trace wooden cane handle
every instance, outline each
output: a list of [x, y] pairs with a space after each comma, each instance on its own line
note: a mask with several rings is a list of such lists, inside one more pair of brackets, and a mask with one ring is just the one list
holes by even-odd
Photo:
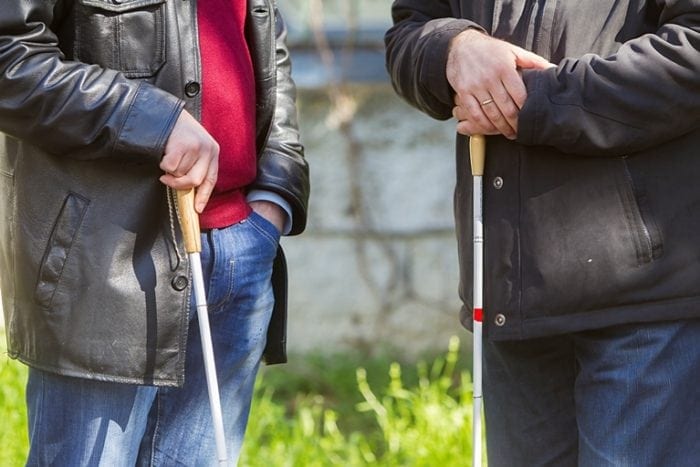
[[198, 215], [194, 208], [194, 202], [195, 190], [192, 188], [188, 190], [177, 190], [176, 193], [179, 217], [181, 227], [185, 245], [185, 249], [188, 254], [201, 251], [200, 229]]
[[481, 176], [484, 174], [485, 156], [485, 137], [482, 135], [471, 135], [469, 142], [469, 146], [472, 176]]

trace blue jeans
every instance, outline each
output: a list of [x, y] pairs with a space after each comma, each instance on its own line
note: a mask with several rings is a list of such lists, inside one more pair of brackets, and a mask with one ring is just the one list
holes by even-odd
[[620, 467], [697, 466], [700, 460], [700, 320], [625, 325], [555, 337], [516, 342], [485, 343], [484, 392], [489, 465], [493, 467], [542, 466]]
[[[208, 466], [217, 464], [215, 444], [205, 378], [197, 318], [193, 306], [190, 313], [190, 325], [187, 345], [185, 382], [182, 388], [171, 388], [110, 383], [60, 376], [31, 368], [27, 385], [30, 449], [27, 466], [134, 466], [159, 465]], [[280, 235], [274, 226], [254, 212], [246, 220], [227, 228], [203, 233], [201, 255], [209, 308], [210, 321], [225, 427], [229, 464], [236, 465], [247, 422], [255, 379], [264, 348], [274, 300], [271, 284], [271, 271]]]

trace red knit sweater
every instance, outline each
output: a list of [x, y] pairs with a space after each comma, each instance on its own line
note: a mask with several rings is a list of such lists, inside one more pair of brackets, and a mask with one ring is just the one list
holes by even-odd
[[200, 216], [201, 228], [222, 228], [233, 224], [247, 217], [251, 210], [245, 200], [245, 187], [255, 180], [256, 172], [255, 119], [255, 82], [252, 61], [244, 33], [246, 14], [246, 0], [201, 0], [197, 2], [199, 38], [202, 64], [202, 124], [220, 145], [219, 166], [219, 175], [214, 191], [204, 211]]

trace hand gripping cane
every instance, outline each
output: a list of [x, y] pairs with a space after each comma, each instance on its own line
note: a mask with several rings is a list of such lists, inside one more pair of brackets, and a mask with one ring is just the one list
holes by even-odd
[[192, 273], [192, 277], [204, 360], [204, 364], [211, 412], [215, 434], [217, 454], [220, 466], [227, 466], [227, 459], [222, 412], [219, 393], [209, 321], [200, 254], [201, 250], [201, 243], [199, 221], [197, 214], [194, 208], [194, 189], [187, 190], [177, 190], [177, 203], [181, 227]]
[[481, 467], [482, 463], [481, 407], [482, 403], [482, 346], [483, 296], [483, 245], [484, 241], [483, 228], [483, 185], [482, 180], [484, 172], [485, 158], [485, 137], [481, 135], [472, 135], [469, 144], [471, 167], [473, 178], [473, 310], [473, 438], [472, 446], [473, 452], [473, 467]]

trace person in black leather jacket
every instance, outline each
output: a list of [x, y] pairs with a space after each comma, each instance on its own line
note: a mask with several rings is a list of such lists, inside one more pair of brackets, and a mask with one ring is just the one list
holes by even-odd
[[27, 392], [31, 448], [27, 465], [135, 465], [208, 464], [215, 454], [196, 320], [191, 305], [189, 267], [181, 241], [171, 190], [196, 187], [196, 205], [203, 223], [202, 252], [230, 458], [235, 464], [245, 428], [255, 376], [262, 354], [268, 363], [285, 362], [286, 268], [278, 241], [280, 234], [299, 234], [304, 230], [309, 189], [308, 170], [299, 137], [285, 26], [272, 0], [225, 1], [111, 0], [28, 0], [3, 4], [0, 24], [0, 277], [9, 355], [31, 366]]
[[437, 119], [456, 118], [457, 142], [455, 212], [461, 272], [462, 323], [469, 328], [472, 294], [471, 179], [466, 135], [487, 134], [484, 184], [485, 260], [484, 333], [484, 396], [489, 464], [509, 466], [557, 465], [614, 466], [696, 465], [700, 457], [700, 409], [696, 403], [700, 390], [695, 380], [700, 370], [700, 251], [698, 240], [700, 193], [700, 2], [696, 0], [502, 1], [395, 0], [392, 9], [394, 24], [385, 36], [387, 65], [395, 90], [415, 107]]

